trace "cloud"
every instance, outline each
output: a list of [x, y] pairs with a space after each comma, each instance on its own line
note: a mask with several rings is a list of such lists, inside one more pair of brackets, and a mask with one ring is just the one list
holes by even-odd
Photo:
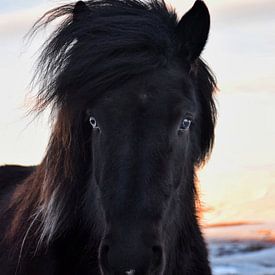
[[271, 0], [264, 0], [260, 1], [256, 0], [243, 1], [237, 0], [221, 1], [217, 4], [209, 5], [213, 12], [212, 18], [222, 23], [230, 24], [230, 25], [234, 24], [238, 24], [241, 22], [246, 23], [244, 22], [250, 23], [254, 20], [262, 20], [266, 18], [274, 18], [275, 1]]
[[[49, 1], [46, 1], [49, 3], [43, 3], [27, 9], [13, 11], [11, 12], [0, 14], [0, 36], [11, 36], [19, 32], [27, 32], [35, 22], [38, 19], [46, 12], [51, 9], [57, 7], [55, 6], [61, 5], [61, 3], [53, 3]], [[62, 1], [62, 4], [65, 4], [69, 1]]]
[[45, 10], [45, 8], [39, 7], [35, 7], [37, 8], [33, 8], [21, 11], [13, 12], [4, 14], [0, 14], [0, 36], [10, 36], [15, 34], [16, 33], [28, 30], [39, 16], [41, 16]]

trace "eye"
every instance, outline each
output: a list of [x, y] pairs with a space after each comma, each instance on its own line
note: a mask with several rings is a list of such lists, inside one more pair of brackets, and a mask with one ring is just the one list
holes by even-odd
[[185, 131], [189, 130], [190, 127], [192, 123], [192, 120], [189, 118], [184, 118], [181, 123], [179, 130], [181, 131]]
[[93, 116], [89, 117], [89, 122], [91, 126], [95, 129], [100, 129], [95, 118], [96, 117], [91, 117]]

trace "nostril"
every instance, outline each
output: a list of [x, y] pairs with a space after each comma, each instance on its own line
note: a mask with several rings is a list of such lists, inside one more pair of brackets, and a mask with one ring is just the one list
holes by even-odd
[[156, 245], [152, 247], [153, 254], [152, 261], [152, 267], [153, 271], [155, 271], [162, 265], [163, 257], [163, 251], [161, 246], [157, 245]]
[[100, 261], [101, 267], [104, 273], [105, 272], [110, 272], [109, 267], [108, 258], [109, 246], [107, 245], [102, 245], [100, 251], [99, 259]]

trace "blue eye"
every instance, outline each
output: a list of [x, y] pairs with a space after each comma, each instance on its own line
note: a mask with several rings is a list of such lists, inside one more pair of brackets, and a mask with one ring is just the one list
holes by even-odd
[[95, 129], [100, 129], [95, 118], [91, 116], [89, 119], [89, 122], [91, 126]]
[[192, 120], [188, 118], [184, 118], [181, 123], [179, 130], [184, 131], [190, 130], [189, 129], [192, 123]]

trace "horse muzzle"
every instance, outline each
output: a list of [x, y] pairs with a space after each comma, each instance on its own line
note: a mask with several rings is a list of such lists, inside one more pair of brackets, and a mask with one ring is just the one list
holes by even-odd
[[163, 251], [162, 247], [158, 245], [146, 246], [140, 244], [132, 243], [126, 246], [119, 243], [117, 244], [113, 243], [113, 244], [104, 241], [101, 245], [99, 253], [99, 261], [101, 269], [103, 275], [161, 275], [163, 267]]

